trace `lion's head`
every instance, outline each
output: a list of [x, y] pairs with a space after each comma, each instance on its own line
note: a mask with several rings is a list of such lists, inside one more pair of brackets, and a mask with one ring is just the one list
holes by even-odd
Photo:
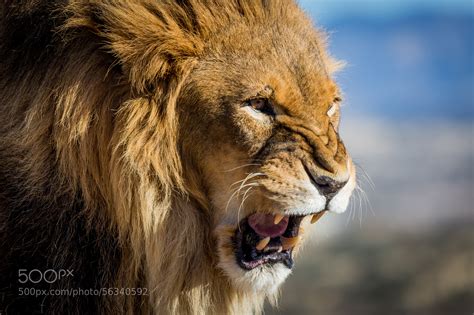
[[[355, 184], [355, 173], [353, 164], [338, 134], [340, 91], [330, 75], [336, 65], [326, 54], [322, 35], [312, 29], [304, 16], [291, 3], [272, 7], [250, 22], [243, 18], [215, 34], [208, 40], [199, 61], [193, 69], [179, 98], [181, 159], [185, 166], [184, 175], [200, 178], [212, 212], [212, 224], [218, 240], [217, 251], [219, 266], [236, 285], [247, 290], [273, 292], [292, 270], [294, 253], [301, 243], [302, 225], [316, 221], [324, 211], [344, 212]], [[270, 11], [279, 8], [280, 12]]]
[[[123, 254], [117, 278], [143, 279], [151, 290], [151, 304], [157, 311], [236, 310], [246, 295], [259, 304], [263, 296], [272, 296], [293, 267], [293, 258], [300, 245], [303, 227], [318, 219], [325, 211], [344, 212], [355, 184], [355, 169], [338, 133], [341, 93], [331, 76], [339, 65], [326, 52], [324, 35], [315, 29], [301, 10], [291, 1], [219, 1], [215, 0], [151, 1], [90, 1], [74, 0], [63, 8], [50, 11], [65, 19], [55, 31], [57, 54], [45, 68], [47, 80], [40, 80], [35, 91], [28, 87], [24, 78], [18, 92], [34, 92], [36, 110], [28, 110], [25, 126], [21, 131], [26, 149], [43, 147], [56, 155], [55, 166], [65, 179], [60, 185], [79, 195], [90, 218], [107, 217], [105, 225], [116, 231]], [[29, 130], [41, 130], [33, 138]]]
[[325, 54], [320, 35], [309, 29], [302, 30], [289, 23], [269, 17], [255, 25], [237, 24], [216, 35], [207, 45], [206, 52], [189, 76], [188, 83], [181, 97], [181, 160], [191, 164], [184, 173], [201, 177], [213, 214], [212, 220], [218, 240], [219, 267], [238, 285], [256, 291], [274, 291], [290, 272], [293, 265], [293, 255], [300, 243], [300, 226], [305, 221], [315, 220], [325, 211], [342, 212], [346, 209], [355, 181], [354, 167], [338, 134], [340, 91], [330, 76], [332, 64]]
[[[70, 25], [80, 24], [89, 26], [101, 37], [107, 39], [107, 47], [116, 55], [139, 97], [117, 109], [123, 123], [117, 146], [138, 174], [146, 174], [148, 201], [146, 216], [150, 216], [150, 222], [166, 221], [168, 232], [176, 224], [176, 232], [183, 228], [183, 233], [171, 237], [183, 237], [176, 246], [188, 246], [182, 252], [203, 251], [218, 274], [221, 269], [237, 289], [271, 295], [292, 270], [294, 253], [300, 244], [302, 225], [318, 218], [325, 211], [344, 212], [355, 184], [355, 169], [338, 133], [341, 93], [331, 76], [338, 64], [327, 55], [323, 35], [314, 29], [304, 14], [290, 1], [222, 2], [191, 1], [180, 4], [166, 1], [161, 3], [150, 2], [145, 4], [123, 3], [113, 5], [97, 3], [88, 11], [81, 7], [81, 15], [70, 20]], [[163, 199], [162, 193], [170, 195], [169, 206], [166, 216], [153, 206], [153, 198]], [[151, 240], [152, 266], [164, 251], [156, 250], [157, 242]], [[194, 231], [193, 224], [201, 229], [205, 223], [205, 233]], [[187, 209], [180, 213], [172, 207]]]

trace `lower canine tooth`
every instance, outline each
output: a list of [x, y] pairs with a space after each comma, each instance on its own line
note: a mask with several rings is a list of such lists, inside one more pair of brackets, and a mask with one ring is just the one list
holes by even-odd
[[286, 250], [292, 248], [297, 244], [300, 239], [300, 237], [298, 236], [290, 238], [280, 237], [282, 245], [283, 250]]
[[313, 215], [311, 219], [311, 224], [313, 224], [317, 222], [322, 216], [324, 213], [324, 211], [323, 211], [321, 212], [320, 212], [316, 214]]
[[262, 250], [267, 246], [270, 241], [270, 237], [267, 237], [259, 241], [257, 245], [256, 244], [256, 249], [260, 251]]
[[284, 217], [284, 215], [280, 214], [275, 214], [274, 221], [274, 223], [275, 225], [280, 223], [281, 221]]

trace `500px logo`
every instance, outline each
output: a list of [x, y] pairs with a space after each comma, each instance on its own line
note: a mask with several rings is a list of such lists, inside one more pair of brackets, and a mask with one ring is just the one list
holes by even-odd
[[63, 269], [56, 270], [52, 269], [48, 269], [43, 271], [36, 269], [29, 270], [25, 269], [18, 269], [18, 281], [23, 284], [28, 282], [33, 283], [38, 283], [42, 281], [49, 283], [53, 283], [61, 279], [69, 277], [74, 277], [73, 270]]

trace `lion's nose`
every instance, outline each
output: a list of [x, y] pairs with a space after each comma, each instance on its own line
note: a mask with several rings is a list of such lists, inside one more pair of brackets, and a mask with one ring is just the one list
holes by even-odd
[[329, 199], [333, 198], [339, 191], [348, 181], [341, 182], [333, 179], [327, 176], [318, 176], [312, 172], [305, 166], [305, 170], [308, 176], [313, 184], [318, 190], [322, 195]]
[[319, 192], [327, 198], [330, 199], [336, 195], [339, 190], [347, 183], [347, 181], [343, 182], [339, 182], [327, 176], [318, 176], [320, 177], [315, 177], [313, 180], [315, 185]]

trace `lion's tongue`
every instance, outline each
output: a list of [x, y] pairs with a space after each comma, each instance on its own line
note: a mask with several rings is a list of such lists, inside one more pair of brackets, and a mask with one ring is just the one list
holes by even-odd
[[248, 219], [248, 223], [253, 230], [262, 237], [274, 237], [279, 236], [283, 234], [287, 228], [288, 224], [288, 217], [284, 217], [278, 224], [274, 224], [275, 217], [274, 215], [259, 213], [251, 215]]

